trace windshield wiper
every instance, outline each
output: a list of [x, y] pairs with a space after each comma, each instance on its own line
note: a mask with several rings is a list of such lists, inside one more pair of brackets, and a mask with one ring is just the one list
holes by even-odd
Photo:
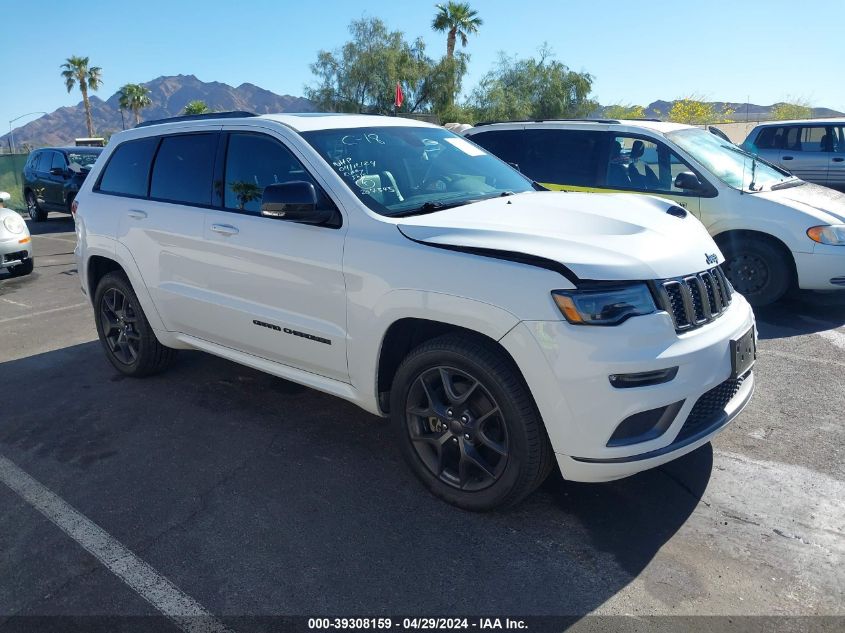
[[457, 202], [445, 203], [447, 202], [427, 201], [418, 207], [390, 214], [390, 217], [404, 217], [431, 213], [450, 208], [461, 206], [474, 201], [472, 200], [462, 200]]
[[800, 180], [796, 176], [790, 179], [773, 185], [770, 188], [772, 191], [794, 187], [799, 186], [805, 184], [805, 181]]

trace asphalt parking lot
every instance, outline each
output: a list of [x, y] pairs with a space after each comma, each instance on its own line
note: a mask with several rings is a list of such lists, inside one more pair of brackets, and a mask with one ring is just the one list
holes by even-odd
[[[201, 353], [185, 352], [169, 373], [143, 380], [124, 379], [106, 361], [97, 342], [91, 311], [80, 292], [73, 253], [75, 238], [71, 219], [54, 213], [46, 223], [32, 226], [37, 263], [34, 275], [13, 280], [0, 273], [0, 371], [4, 397], [0, 409], [0, 455], [100, 528], [183, 593], [235, 630], [238, 615], [606, 615], [841, 616], [813, 621], [825, 630], [842, 630], [845, 602], [845, 298], [804, 294], [758, 313], [760, 341], [756, 395], [744, 414], [707, 446], [664, 467], [628, 479], [601, 485], [572, 484], [554, 477], [514, 511], [478, 515], [456, 510], [427, 494], [401, 462], [386, 422], [340, 400]], [[0, 630], [11, 616], [155, 615], [156, 609], [133, 588], [8, 485], [0, 485]]]

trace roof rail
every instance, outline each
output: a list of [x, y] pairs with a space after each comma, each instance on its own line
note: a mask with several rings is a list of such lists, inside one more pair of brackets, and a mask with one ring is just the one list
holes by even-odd
[[259, 115], [252, 112], [244, 111], [229, 111], [225, 112], [217, 112], [189, 115], [184, 115], [155, 120], [144, 121], [136, 125], [135, 128], [167, 123], [187, 121], [213, 119], [240, 118], [254, 117]]
[[[484, 121], [476, 123], [474, 127], [503, 123], [531, 123], [554, 122], [585, 122], [609, 124], [620, 124], [622, 120], [603, 118], [594, 118], [586, 117], [584, 118], [561, 118], [539, 119], [503, 120], [498, 120]], [[661, 120], [657, 118], [634, 118], [625, 120], [661, 122]]]

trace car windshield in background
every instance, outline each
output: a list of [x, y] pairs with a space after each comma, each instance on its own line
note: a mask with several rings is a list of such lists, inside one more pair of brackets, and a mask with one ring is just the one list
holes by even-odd
[[730, 186], [740, 190], [759, 191], [789, 181], [798, 182], [791, 175], [748, 153], [740, 148], [705, 130], [694, 128], [667, 133], [667, 137], [707, 168], [711, 173]]
[[498, 159], [466, 140], [444, 129], [408, 126], [404, 127], [374, 127], [324, 130], [303, 133], [303, 137], [317, 150], [363, 202], [371, 209], [383, 215], [396, 216], [434, 211], [491, 197], [533, 190], [532, 182]]
[[88, 152], [70, 152], [68, 155], [68, 164], [76, 164], [83, 168], [92, 166], [96, 161], [100, 153]]

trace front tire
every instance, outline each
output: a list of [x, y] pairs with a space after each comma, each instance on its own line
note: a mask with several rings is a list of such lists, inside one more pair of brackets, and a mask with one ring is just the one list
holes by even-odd
[[730, 240], [719, 245], [725, 257], [725, 262], [722, 267], [726, 275], [735, 289], [746, 298], [753, 307], [762, 307], [775, 302], [784, 296], [792, 285], [793, 275], [788, 258], [781, 248], [766, 239], [753, 237]]
[[113, 272], [105, 275], [98, 284], [94, 297], [95, 317], [98, 334], [108, 359], [117, 370], [126, 375], [134, 377], [148, 376], [161, 372], [172, 363], [176, 355], [176, 350], [164, 346], [157, 339], [147, 320], [136, 295], [125, 275], [119, 272]]
[[33, 192], [29, 191], [26, 195], [25, 199], [29, 216], [33, 222], [40, 222], [46, 220], [48, 215], [46, 211], [40, 207]]
[[553, 453], [538, 411], [526, 384], [511, 360], [504, 352], [479, 337], [446, 335], [423, 344], [411, 352], [398, 369], [391, 389], [391, 416], [405, 460], [420, 480], [433, 494], [454, 505], [468, 510], [483, 511], [514, 505], [526, 497], [544, 481], [553, 466]]

